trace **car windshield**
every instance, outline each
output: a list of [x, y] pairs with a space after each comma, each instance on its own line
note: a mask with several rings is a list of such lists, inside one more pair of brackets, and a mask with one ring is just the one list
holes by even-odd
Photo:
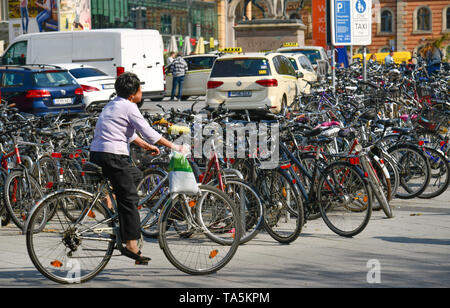
[[187, 61], [188, 66], [188, 70], [196, 70], [211, 69], [216, 58], [217, 57], [193, 57], [189, 58], [185, 58], [186, 63]]
[[298, 70], [298, 67], [296, 62], [294, 58], [288, 58], [294, 67], [295, 70]]
[[77, 85], [76, 80], [66, 71], [48, 71], [44, 72], [34, 73], [32, 78], [35, 86], [40, 87], [57, 87], [71, 85]]
[[270, 69], [269, 64], [267, 59], [253, 58], [241, 58], [237, 59], [216, 60], [211, 73], [211, 77], [232, 77], [255, 76], [265, 76], [270, 75]]
[[309, 71], [314, 71], [313, 67], [312, 66], [310, 61], [305, 57], [300, 57], [299, 60], [300, 63], [303, 68]]
[[70, 69], [69, 71], [74, 77], [78, 79], [79, 78], [96, 77], [99, 76], [107, 76], [107, 74], [95, 68], [76, 68], [74, 69]]
[[320, 60], [321, 58], [319, 50], [313, 50], [301, 49], [303, 50], [298, 49], [296, 50], [291, 50], [281, 51], [279, 52], [286, 53], [301, 53], [307, 56], [311, 63], [312, 64], [317, 64], [317, 60]]

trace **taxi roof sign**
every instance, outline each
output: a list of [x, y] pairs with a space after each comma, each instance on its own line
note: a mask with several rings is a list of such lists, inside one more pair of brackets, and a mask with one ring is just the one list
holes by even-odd
[[229, 48], [224, 48], [219, 50], [220, 52], [227, 53], [242, 53], [242, 48], [240, 47], [227, 47]]
[[284, 44], [283, 42], [283, 47], [297, 47], [300, 45], [296, 42], [285, 42]]

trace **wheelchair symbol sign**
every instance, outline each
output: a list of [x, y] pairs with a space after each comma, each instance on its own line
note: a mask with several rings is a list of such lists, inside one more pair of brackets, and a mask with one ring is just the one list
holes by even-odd
[[357, 0], [356, 3], [356, 11], [361, 14], [365, 12], [366, 10], [366, 6], [367, 8], [366, 2], [363, 0]]

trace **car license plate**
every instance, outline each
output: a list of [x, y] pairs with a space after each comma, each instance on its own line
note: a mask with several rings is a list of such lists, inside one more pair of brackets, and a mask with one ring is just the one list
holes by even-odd
[[252, 95], [252, 91], [229, 91], [228, 93], [228, 97], [251, 97]]
[[103, 89], [114, 89], [114, 84], [104, 84], [102, 85]]
[[60, 105], [71, 104], [72, 102], [72, 98], [58, 98], [54, 99], [54, 104], [56, 105]]

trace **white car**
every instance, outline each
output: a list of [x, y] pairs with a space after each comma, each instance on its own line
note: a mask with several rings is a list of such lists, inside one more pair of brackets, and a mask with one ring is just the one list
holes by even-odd
[[[181, 99], [184, 100], [188, 99], [191, 96], [202, 96], [206, 95], [206, 87], [209, 76], [213, 65], [215, 61], [218, 56], [214, 54], [202, 54], [198, 55], [184, 56], [184, 60], [187, 62], [188, 66], [184, 80], [182, 90], [182, 94]], [[172, 82], [173, 80], [172, 73], [168, 72], [166, 76], [166, 96], [170, 96], [172, 89]], [[175, 96], [179, 95], [178, 94], [178, 89], [176, 89]]]
[[278, 53], [246, 53], [237, 55], [228, 55], [217, 58], [212, 69], [207, 85], [206, 104], [214, 108], [225, 101], [225, 106], [230, 109], [239, 110], [247, 109], [250, 110], [271, 106], [275, 112], [279, 112], [292, 103], [298, 93], [297, 75], [292, 64], [285, 55]]
[[297, 53], [301, 53], [307, 56], [314, 68], [314, 70], [318, 71], [319, 62], [324, 66], [321, 70], [325, 70], [325, 72], [331, 73], [331, 68], [327, 54], [324, 48], [320, 46], [298, 46], [296, 47], [283, 47], [279, 48], [276, 52], [283, 53], [290, 53], [288, 54]]
[[302, 73], [303, 77], [298, 78], [298, 83], [300, 92], [303, 93], [309, 94], [311, 89], [310, 85], [305, 81], [313, 82], [317, 81], [317, 75], [310, 61], [305, 55], [300, 53], [295, 53], [297, 54], [286, 55], [293, 65], [296, 71]]
[[108, 102], [115, 92], [114, 86], [116, 78], [108, 75], [97, 68], [82, 64], [69, 63], [65, 64], [56, 64], [54, 65], [68, 70], [71, 75], [73, 75], [82, 88], [84, 93], [84, 98], [86, 107], [93, 103], [100, 104], [104, 104]]

